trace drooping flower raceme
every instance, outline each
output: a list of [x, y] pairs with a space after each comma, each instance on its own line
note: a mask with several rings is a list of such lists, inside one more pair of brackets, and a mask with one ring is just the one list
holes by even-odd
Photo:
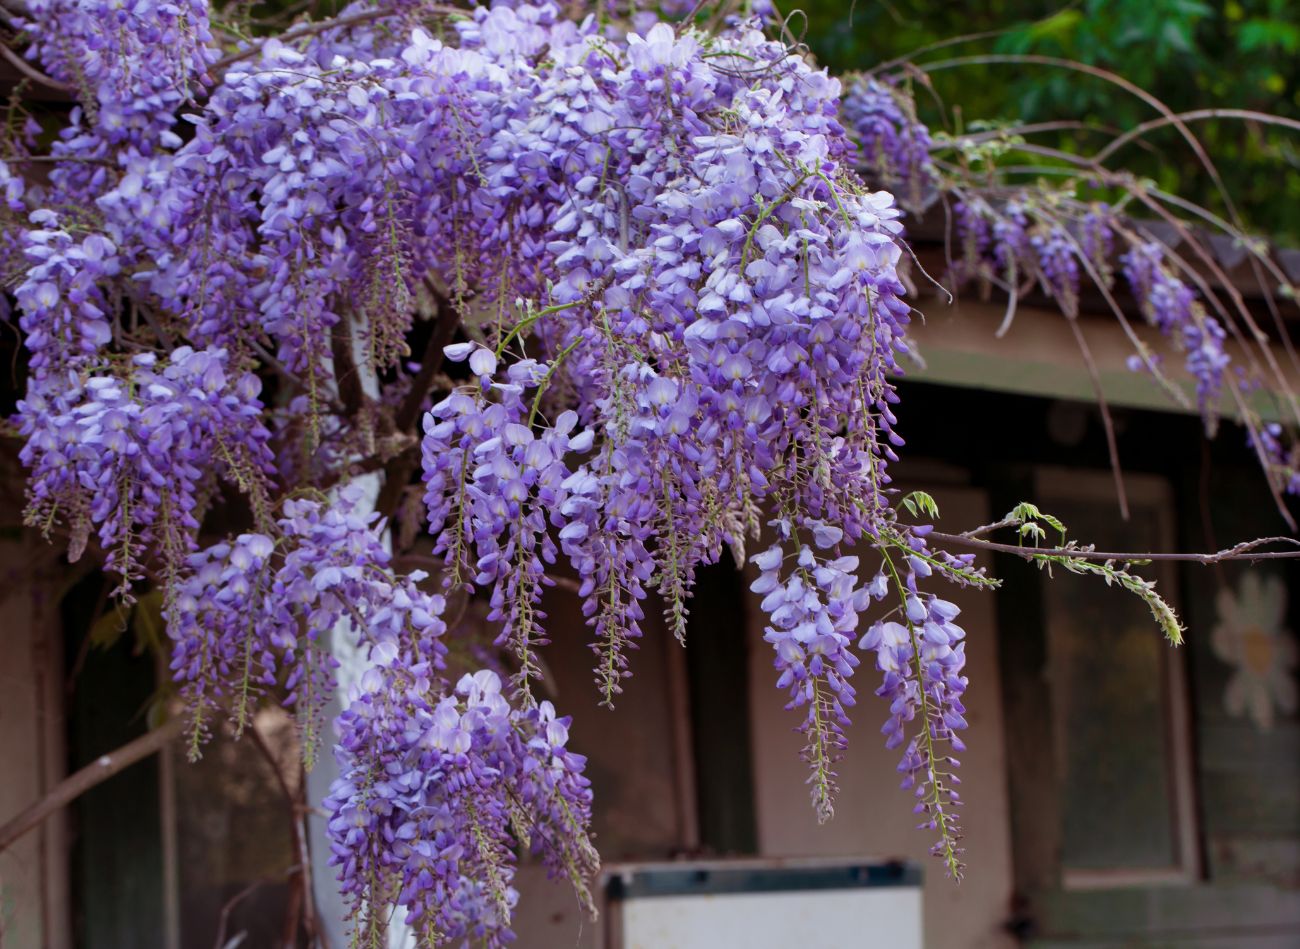
[[1224, 348], [1226, 334], [1220, 322], [1204, 310], [1191, 287], [1170, 270], [1159, 245], [1148, 243], [1135, 246], [1122, 257], [1124, 274], [1135, 297], [1139, 300], [1146, 318], [1164, 334], [1173, 337], [1186, 354], [1186, 370], [1195, 378], [1198, 403], [1209, 429], [1213, 429], [1229, 357]]
[[955, 787], [960, 782], [954, 772], [959, 762], [950, 752], [961, 752], [966, 748], [957, 733], [967, 727], [962, 696], [966, 688], [964, 631], [953, 622], [960, 610], [953, 604], [919, 588], [918, 581], [938, 570], [961, 583], [961, 573], [946, 572], [947, 565], [969, 570], [969, 561], [955, 564], [933, 558], [919, 532], [911, 533], [901, 566], [896, 566], [887, 553], [888, 572], [882, 571], [867, 588], [873, 598], [883, 600], [894, 595], [901, 600], [893, 618], [875, 621], [861, 638], [858, 647], [876, 653], [876, 665], [884, 678], [876, 693], [890, 703], [890, 716], [883, 729], [888, 748], [905, 748], [898, 769], [903, 775], [903, 787], [914, 792], [916, 813], [924, 818], [920, 828], [939, 834], [931, 852], [942, 859], [952, 876], [961, 874], [960, 826], [956, 811], [961, 802]]
[[[807, 741], [803, 754], [813, 770], [810, 780], [814, 806], [821, 821], [833, 816], [832, 797], [836, 787], [833, 766], [845, 746], [843, 726], [848, 724], [846, 709], [855, 705], [855, 691], [848, 681], [860, 659], [851, 651], [852, 635], [859, 625], [857, 612], [867, 601], [863, 592], [855, 590], [858, 558], [851, 556], [819, 561], [813, 547], [802, 545], [795, 557], [796, 565], [784, 579], [783, 548], [779, 544], [755, 556], [754, 561], [763, 574], [752, 584], [751, 591], [763, 595], [762, 607], [772, 622], [764, 637], [775, 649], [774, 665], [780, 673], [777, 685], [789, 692], [791, 708], [807, 707], [805, 723], [800, 727]], [[819, 526], [814, 529], [815, 547], [831, 547], [838, 539], [840, 531]]]
[[913, 209], [921, 210], [924, 189], [933, 184], [934, 172], [930, 152], [932, 141], [929, 129], [916, 118], [910, 98], [897, 95], [893, 87], [877, 79], [863, 77], [852, 82], [844, 99], [843, 112], [846, 124], [858, 142], [861, 164], [889, 190], [898, 189], [901, 200]]
[[165, 572], [173, 575], [194, 545], [204, 504], [219, 474], [243, 485], [258, 505], [264, 490], [262, 479], [270, 463], [267, 432], [261, 423], [260, 380], [253, 373], [232, 371], [225, 350], [193, 350], [182, 346], [162, 364], [152, 353], [132, 357], [122, 373], [93, 374], [83, 381], [71, 369], [49, 378], [67, 380], [61, 389], [51, 383], [44, 395], [37, 388], [19, 405], [19, 418], [27, 441], [20, 455], [31, 471], [28, 522], [47, 527], [59, 518], [67, 522], [72, 532], [74, 553], [79, 553], [94, 528], [111, 568], [121, 575], [125, 586], [139, 577], [151, 555], [161, 559]]
[[333, 862], [340, 866], [344, 893], [353, 899], [360, 941], [380, 937], [387, 924], [387, 906], [396, 901], [407, 908], [406, 923], [428, 944], [470, 941], [496, 947], [509, 937], [509, 917], [518, 896], [511, 883], [517, 845], [540, 855], [551, 871], [573, 880], [585, 905], [591, 906], [585, 882], [596, 870], [596, 858], [585, 832], [592, 797], [582, 773], [583, 759], [566, 749], [568, 720], [557, 718], [551, 703], [512, 709], [496, 673], [485, 671], [463, 677], [450, 695], [431, 688], [431, 669], [386, 661], [366, 672], [339, 723], [338, 755], [341, 773], [326, 802]]
[[245, 534], [195, 553], [172, 608], [170, 631], [175, 644], [172, 667], [189, 700], [193, 718], [191, 753], [196, 754], [214, 708], [228, 707], [239, 731], [249, 722], [253, 700], [261, 690], [283, 679], [288, 703], [299, 708], [309, 754], [314, 754], [320, 712], [332, 693], [330, 674], [335, 665], [325, 638], [332, 634], [356, 636], [372, 656], [440, 670], [444, 648], [443, 598], [419, 590], [420, 574], [397, 575], [389, 566], [390, 557], [379, 535], [378, 515], [360, 512], [358, 490], [349, 486], [328, 506], [313, 500], [286, 500], [270, 534]]
[[[528, 604], [542, 584], [550, 551], [540, 527], [549, 521], [576, 571], [593, 631], [603, 698], [612, 704], [640, 629], [641, 601], [652, 586], [664, 595], [671, 625], [680, 635], [694, 569], [751, 534], [768, 502], [788, 512], [789, 530], [853, 539], [878, 532], [889, 511], [883, 492], [894, 444], [891, 373], [897, 372], [908, 314], [897, 275], [897, 211], [888, 195], [866, 191], [843, 161], [852, 148], [835, 116], [839, 86], [746, 28], [704, 47], [700, 37], [661, 26], [627, 38], [624, 59], [577, 35], [546, 49], [567, 67], [537, 74], [533, 117], [488, 140], [479, 164], [491, 192], [480, 196], [484, 217], [500, 217], [526, 246], [544, 246], [549, 255], [528, 264], [550, 278], [550, 295], [503, 328], [496, 351], [458, 351], [480, 382], [441, 401], [425, 423], [426, 503], [452, 578], [492, 586], [494, 607], [526, 671], [542, 618]], [[804, 687], [825, 686], [842, 698], [817, 697], [806, 725], [823, 817], [830, 815], [830, 772], [816, 762], [833, 748], [852, 689], [842, 689], [855, 659], [827, 642]], [[846, 645], [854, 622], [848, 578], [826, 579], [819, 595]], [[491, 381], [496, 359], [528, 345], [549, 356], [544, 365], [517, 361], [504, 382]], [[545, 423], [565, 386], [577, 397], [577, 415]], [[541, 290], [532, 273], [512, 274], [502, 258], [503, 281], [514, 289]], [[472, 52], [501, 55], [491, 44], [476, 45], [500, 13], [482, 14]], [[781, 582], [795, 595], [808, 568], [791, 562]], [[597, 438], [568, 443], [568, 432], [585, 423]]]

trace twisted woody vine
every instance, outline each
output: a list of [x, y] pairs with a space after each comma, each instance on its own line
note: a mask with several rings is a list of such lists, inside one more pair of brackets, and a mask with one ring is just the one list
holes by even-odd
[[[963, 873], [956, 753], [963, 751], [964, 633], [943, 585], [994, 587], [974, 555], [996, 530], [1038, 565], [1091, 574], [1141, 596], [1174, 644], [1180, 621], [1127, 560], [1066, 541], [1064, 527], [1030, 504], [967, 534], [939, 534], [933, 501], [890, 482], [906, 430], [894, 383], [907, 369], [919, 270], [903, 225], [924, 212], [949, 222], [947, 286], [993, 289], [1009, 300], [1044, 293], [1073, 321], [1084, 288], [1105, 298], [1134, 343], [1133, 366], [1216, 426], [1222, 414], [1257, 455], [1275, 497], [1300, 490], [1290, 429], [1260, 413], [1260, 392], [1289, 391], [1267, 332], [1216, 279], [1203, 228], [1238, 234], [1235, 218], [1189, 212], [1169, 196], [1104, 164], [1066, 156], [1053, 180], [1002, 169], [999, 158], [1030, 146], [1014, 133], [930, 134], [913, 101], [925, 64], [835, 79], [816, 66], [769, 4], [454, 5], [356, 2], [335, 15], [258, 36], [244, 4], [215, 9], [204, 0], [29, 0], [15, 28], [25, 80], [6, 113], [0, 258], [25, 348], [26, 390], [13, 422], [29, 480], [27, 518], [76, 558], [89, 551], [116, 578], [119, 601], [160, 590], [192, 757], [222, 722], [243, 731], [260, 702], [282, 702], [297, 712], [305, 758], [334, 754], [341, 771], [325, 802], [332, 854], [358, 945], [381, 945], [395, 910], [426, 945], [509, 939], [516, 855], [534, 852], [588, 904], [599, 860], [587, 833], [594, 795], [560, 713], [537, 693], [548, 638], [587, 636], [600, 698], [612, 707], [630, 675], [646, 609], [663, 609], [666, 630], [683, 639], [697, 569], [731, 551], [755, 564], [776, 688], [803, 736], [812, 808], [830, 820], [849, 714], [882, 720], [920, 824], [949, 875]], [[498, 652], [462, 675], [450, 674], [448, 629], [469, 596], [484, 600]], [[586, 630], [550, 627], [540, 602], [561, 559], [574, 571]], [[358, 643], [369, 661], [336, 722], [321, 721], [336, 686], [332, 637]], [[437, 558], [429, 573], [405, 570], [388, 526], [393, 515], [423, 522]], [[1176, 375], [1143, 343], [1114, 299], [1124, 292], [1183, 355]], [[76, 102], [57, 130], [35, 121], [20, 93], [40, 85]], [[1290, 288], [1265, 249], [1248, 242], [1252, 265], [1286, 308]], [[848, 550], [867, 546], [882, 565], [868, 572]], [[881, 700], [855, 706], [862, 683]]]

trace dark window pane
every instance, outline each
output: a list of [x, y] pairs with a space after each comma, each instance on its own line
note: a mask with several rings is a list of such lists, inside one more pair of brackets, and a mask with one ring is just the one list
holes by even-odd
[[[1173, 871], [1180, 867], [1173, 739], [1170, 730], [1170, 666], [1173, 655], [1145, 604], [1133, 594], [1105, 584], [1101, 578], [1071, 575], [1057, 568], [1045, 591], [1051, 693], [1062, 799], [1062, 866], [1068, 878], [1070, 871]], [[1093, 498], [1071, 492], [1069, 478], [1050, 487], [1044, 508], [1059, 516], [1075, 536], [1102, 549], [1133, 551], [1159, 550], [1167, 546], [1160, 495], [1131, 498], [1131, 520], [1126, 524], [1119, 520], [1113, 498], [1100, 492]], [[1173, 593], [1160, 577], [1163, 593]]]
[[[248, 734], [234, 742], [224, 728], [204, 747], [202, 760], [190, 765], [180, 754], [176, 765], [178, 838], [180, 850], [180, 912], [183, 946], [212, 946], [224, 907], [228, 906], [225, 939], [245, 933], [245, 947], [280, 945], [290, 904], [291, 869], [296, 866], [289, 807], [270, 762]], [[296, 789], [298, 750], [293, 719], [277, 706], [260, 709], [254, 720], [268, 750], [273, 754], [292, 791]]]

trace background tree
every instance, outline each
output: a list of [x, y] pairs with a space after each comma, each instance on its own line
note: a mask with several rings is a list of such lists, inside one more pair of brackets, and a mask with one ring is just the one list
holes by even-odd
[[[1050, 56], [1101, 68], [1125, 78], [1180, 114], [1231, 109], [1236, 115], [1194, 120], [1198, 136], [1219, 165], [1228, 191], [1252, 231], [1293, 245], [1298, 237], [1294, 201], [1300, 195], [1300, 170], [1292, 130], [1269, 125], [1269, 118], [1300, 120], [1300, 75], [1294, 62], [1300, 45], [1300, 20], [1293, 6], [1280, 0], [1201, 4], [1197, 0], [1079, 0], [1079, 3], [995, 2], [986, 4], [814, 2], [800, 5], [806, 15], [805, 41], [819, 60], [837, 73], [870, 69], [902, 57], [916, 65], [975, 56]], [[982, 128], [1048, 125], [1031, 137], [1041, 143], [1086, 156], [1103, 148], [1118, 134], [1154, 119], [1150, 106], [1109, 82], [1037, 63], [969, 62], [960, 69], [929, 73], [933, 91], [916, 97], [921, 118], [950, 133]], [[1223, 214], [1223, 195], [1170, 125], [1153, 129], [1115, 154], [1122, 167], [1188, 199]], [[793, 32], [802, 33], [803, 14], [790, 22]], [[1239, 113], [1262, 112], [1258, 120]]]

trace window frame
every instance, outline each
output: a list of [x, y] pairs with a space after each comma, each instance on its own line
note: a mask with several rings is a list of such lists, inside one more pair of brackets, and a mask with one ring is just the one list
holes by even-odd
[[[1201, 880], [1203, 864], [1195, 788], [1194, 738], [1191, 715], [1186, 649], [1169, 647], [1161, 651], [1164, 686], [1164, 723], [1167, 751], [1172, 833], [1178, 859], [1168, 867], [1079, 869], [1059, 865], [1061, 889], [1078, 891], [1159, 885], [1191, 885]], [[1036, 466], [1033, 473], [1034, 495], [1045, 511], [1052, 512], [1052, 500], [1116, 503], [1115, 482], [1112, 472], [1053, 466]], [[1124, 485], [1129, 504], [1154, 510], [1157, 526], [1157, 550], [1174, 550], [1177, 543], [1175, 494], [1168, 479], [1160, 475], [1124, 473]], [[1154, 561], [1150, 566], [1162, 595], [1181, 617], [1177, 564], [1170, 561]], [[1056, 742], [1057, 772], [1059, 776], [1064, 752], [1060, 739], [1064, 736], [1054, 707], [1051, 713]], [[1049, 660], [1053, 635], [1051, 617], [1043, 600], [1042, 627]]]

